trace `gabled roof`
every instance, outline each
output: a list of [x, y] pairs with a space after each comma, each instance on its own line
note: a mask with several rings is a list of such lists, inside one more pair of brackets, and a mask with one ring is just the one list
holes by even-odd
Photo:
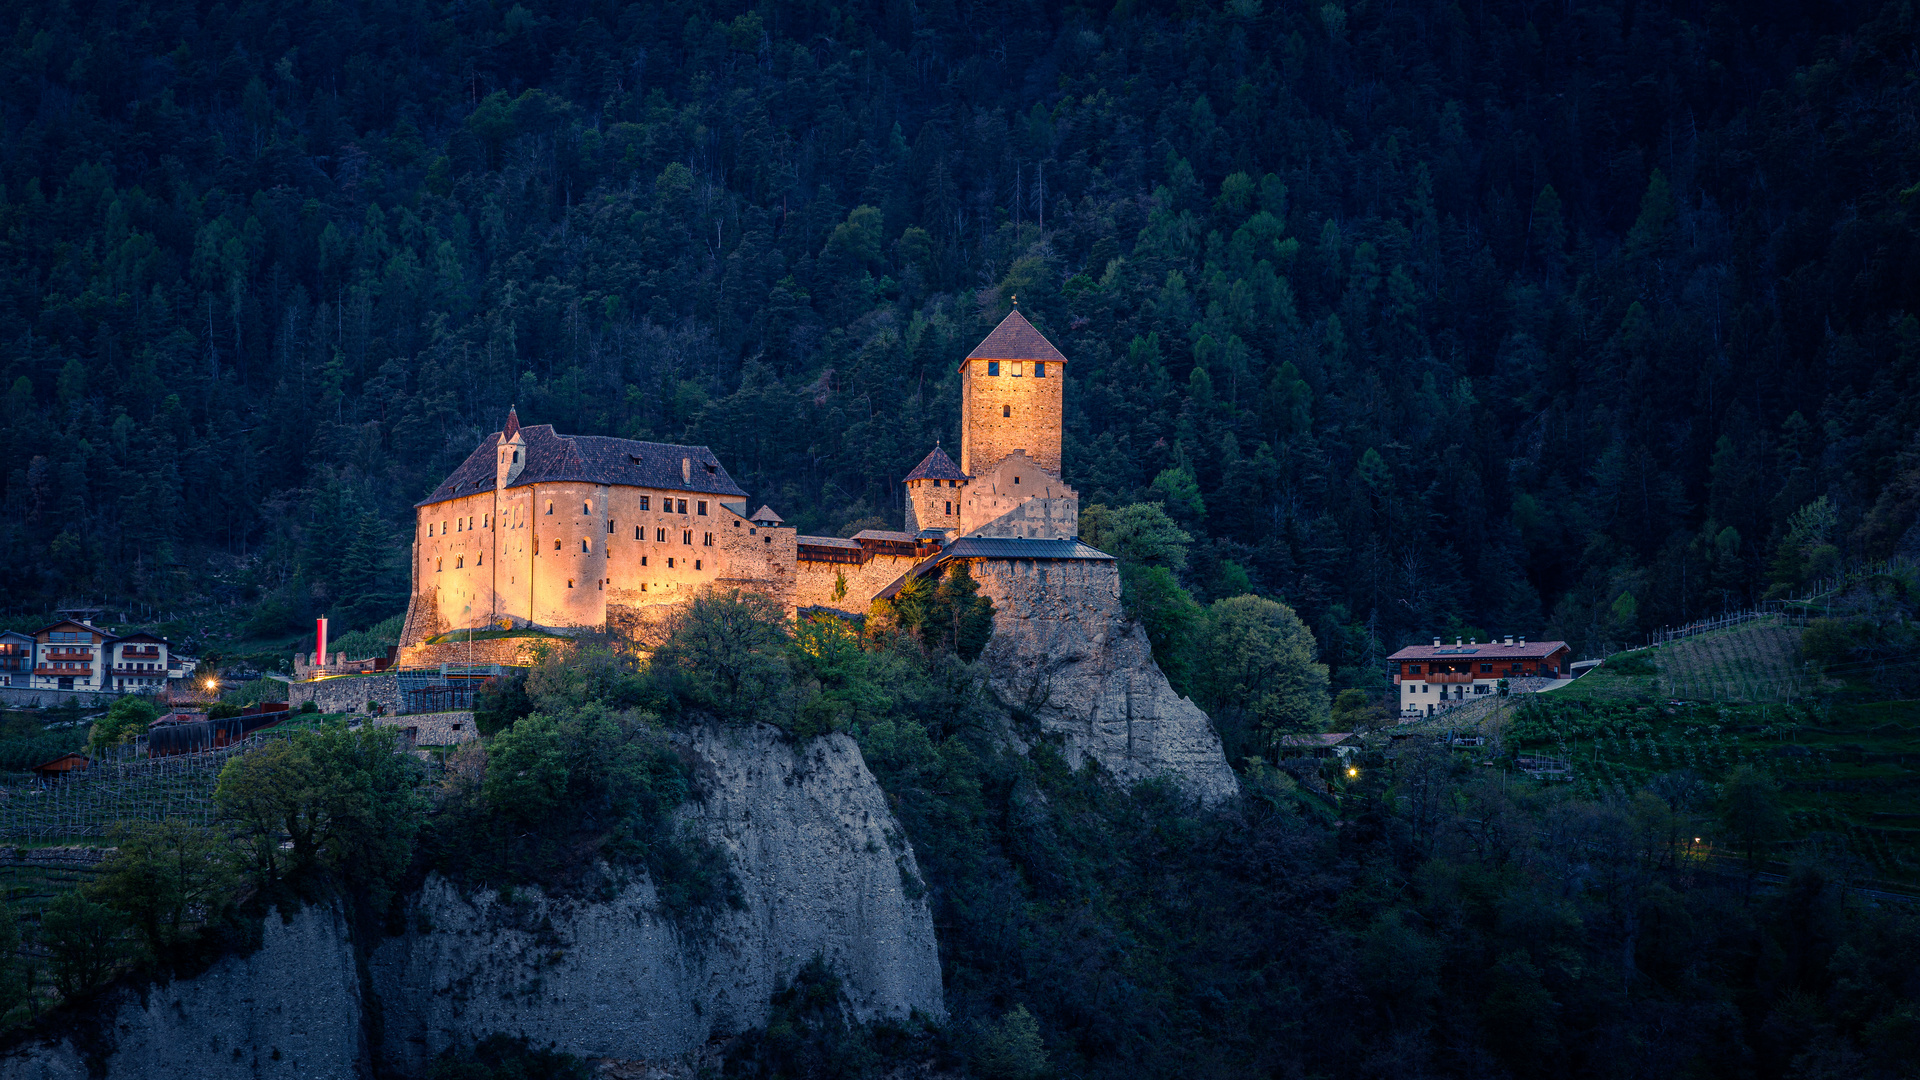
[[[596, 436], [559, 436], [549, 424], [518, 428], [526, 446], [524, 467], [509, 488], [536, 483], [572, 481], [609, 484], [744, 498], [746, 493], [734, 483], [711, 450], [703, 446], [684, 446]], [[497, 469], [494, 453], [504, 433], [487, 435], [465, 461], [416, 507], [495, 489]], [[683, 461], [689, 466], [683, 475]]]
[[763, 505], [759, 510], [749, 516], [749, 520], [757, 522], [768, 521], [779, 523], [785, 520], [771, 509], [770, 505]]
[[1542, 659], [1569, 647], [1562, 641], [1538, 641], [1519, 644], [1506, 644], [1493, 642], [1458, 645], [1444, 644], [1437, 647], [1429, 645], [1411, 646], [1402, 649], [1389, 656], [1388, 660], [1461, 659], [1484, 661], [1511, 659]]
[[846, 549], [856, 551], [862, 550], [861, 546], [856, 540], [832, 537], [800, 535], [796, 537], [797, 543], [804, 547], [817, 547]]
[[91, 625], [73, 620], [60, 620], [42, 627], [34, 632], [34, 636], [68, 628], [74, 631], [81, 631], [99, 635], [104, 640], [113, 636], [99, 628]]
[[896, 543], [913, 544], [917, 538], [912, 534], [896, 531], [867, 529], [856, 533], [851, 539], [856, 542], [864, 540], [870, 540]]
[[1049, 361], [1063, 363], [1067, 360], [1016, 308], [984, 339], [967, 355], [966, 359], [1015, 359]]
[[158, 644], [170, 644], [165, 638], [149, 632], [138, 631], [111, 639], [115, 643], [138, 641], [152, 642]]
[[903, 483], [926, 479], [947, 480], [964, 480], [969, 478], [937, 444], [935, 449], [930, 453], [903, 479]]

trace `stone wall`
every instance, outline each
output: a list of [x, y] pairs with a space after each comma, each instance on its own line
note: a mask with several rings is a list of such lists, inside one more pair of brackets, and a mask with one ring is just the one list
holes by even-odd
[[575, 647], [575, 642], [565, 637], [541, 635], [531, 635], [523, 637], [485, 638], [469, 642], [459, 640], [412, 646], [401, 650], [397, 659], [397, 666], [410, 668], [437, 667], [442, 664], [498, 664], [510, 666], [529, 666], [537, 661], [539, 652], [546, 649], [565, 650]]
[[387, 713], [397, 712], [400, 706], [400, 698], [396, 676], [391, 671], [372, 675], [335, 677], [314, 682], [289, 682], [288, 702], [295, 711], [308, 701], [313, 701], [321, 713], [366, 713], [369, 701], [375, 702]]
[[0, 687], [0, 705], [10, 709], [51, 708], [77, 702], [84, 708], [105, 708], [122, 694], [98, 691], [66, 691], [55, 689], [20, 687]]
[[474, 722], [474, 714], [470, 711], [411, 714], [376, 718], [371, 721], [377, 727], [396, 727], [405, 730], [414, 746], [455, 746], [478, 738], [478, 732]]
[[1076, 767], [1089, 757], [1124, 784], [1166, 775], [1203, 802], [1214, 803], [1233, 797], [1239, 788], [1209, 717], [1194, 704], [1175, 693], [1153, 659], [1144, 628], [1121, 610], [1118, 563], [1108, 560], [979, 560], [967, 560], [974, 578], [995, 603], [994, 630], [983, 653], [993, 690], [1011, 707], [1031, 716], [1044, 732], [1062, 738], [1067, 759]]
[[[922, 561], [910, 556], [878, 555], [861, 564], [802, 561], [797, 563], [790, 608], [820, 606], [855, 614], [865, 614], [873, 597]], [[845, 596], [834, 597], [841, 574], [846, 578]]]

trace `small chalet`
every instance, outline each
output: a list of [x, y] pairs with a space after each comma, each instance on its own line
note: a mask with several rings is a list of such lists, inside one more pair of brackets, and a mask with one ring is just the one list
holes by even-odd
[[1430, 646], [1405, 647], [1388, 658], [1394, 682], [1399, 686], [1402, 715], [1426, 715], [1480, 695], [1492, 694], [1503, 680], [1529, 679], [1556, 680], [1571, 678], [1571, 653], [1565, 641], [1529, 642], [1524, 638], [1507, 637], [1504, 641], [1460, 641], [1447, 646], [1437, 637]]
[[89, 767], [91, 760], [79, 752], [69, 752], [44, 763], [30, 767], [31, 771], [42, 778], [58, 777], [74, 771], [83, 771]]

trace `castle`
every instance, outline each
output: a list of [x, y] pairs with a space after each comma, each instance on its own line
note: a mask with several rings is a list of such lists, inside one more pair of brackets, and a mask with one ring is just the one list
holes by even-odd
[[419, 646], [448, 631], [517, 628], [629, 631], [654, 612], [708, 590], [736, 588], [768, 594], [792, 611], [815, 606], [856, 613], [906, 580], [963, 559], [995, 578], [1061, 563], [1097, 563], [1111, 577], [1111, 558], [1078, 542], [1078, 494], [1060, 478], [1065, 357], [1016, 309], [961, 361], [961, 444], [958, 464], [938, 445], [906, 476], [905, 532], [867, 530], [848, 538], [800, 535], [767, 505], [749, 514], [748, 497], [709, 449], [605, 437], [560, 435], [549, 425], [522, 427], [514, 413], [416, 508], [411, 600], [401, 645], [425, 661]]

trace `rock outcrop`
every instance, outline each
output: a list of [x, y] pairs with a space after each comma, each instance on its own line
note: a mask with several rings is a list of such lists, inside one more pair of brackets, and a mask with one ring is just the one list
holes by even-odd
[[365, 1059], [360, 989], [352, 943], [346, 924], [331, 908], [309, 907], [287, 919], [273, 913], [266, 918], [260, 950], [247, 957], [228, 957], [195, 978], [140, 989], [116, 988], [75, 1017], [66, 1034], [17, 1044], [0, 1059], [0, 1080], [78, 1080], [92, 1076], [154, 1080], [237, 1080], [260, 1077], [348, 1080], [359, 1075]]
[[683, 825], [722, 849], [745, 902], [702, 921], [672, 919], [642, 872], [610, 899], [590, 901], [521, 893], [465, 895], [437, 878], [410, 900], [406, 933], [364, 942], [360, 961], [343, 919], [326, 907], [309, 908], [290, 920], [269, 917], [261, 947], [251, 956], [226, 958], [202, 975], [142, 991], [118, 989], [62, 1034], [18, 1037], [0, 1059], [0, 1080], [98, 1076], [216, 1080], [245, 1076], [352, 1077], [376, 1064], [394, 1075], [420, 1075], [439, 1051], [501, 1031], [584, 1056], [661, 1061], [685, 1055], [716, 1033], [764, 1024], [772, 990], [817, 955], [839, 974], [856, 1017], [945, 1015], [935, 935], [914, 857], [852, 739], [837, 734], [797, 746], [765, 727], [702, 731], [683, 736], [704, 796], [680, 810]]
[[444, 1047], [499, 1031], [528, 1037], [589, 1057], [660, 1060], [687, 1053], [715, 1033], [761, 1025], [774, 986], [818, 954], [840, 975], [857, 1018], [944, 1013], [937, 950], [913, 855], [851, 738], [836, 734], [793, 748], [770, 726], [753, 730], [705, 730], [688, 737], [687, 746], [702, 768], [706, 799], [684, 808], [684, 824], [724, 850], [744, 896], [745, 910], [721, 912], [705, 925], [683, 931], [663, 912], [650, 881], [635, 880], [610, 902], [585, 903], [531, 896], [509, 904], [492, 892], [466, 898], [439, 881], [413, 901], [412, 919], [432, 929], [387, 940], [375, 953], [371, 966], [385, 1021], [381, 1062], [395, 1072], [413, 1074]]
[[1009, 706], [1031, 716], [1045, 732], [1062, 737], [1068, 762], [1076, 767], [1089, 757], [1124, 784], [1164, 776], [1209, 805], [1235, 796], [1239, 786], [1206, 712], [1174, 691], [1154, 661], [1145, 629], [1122, 610], [1117, 563], [1099, 560], [980, 560], [971, 568], [982, 589], [995, 603], [994, 629], [984, 651], [993, 689]]

